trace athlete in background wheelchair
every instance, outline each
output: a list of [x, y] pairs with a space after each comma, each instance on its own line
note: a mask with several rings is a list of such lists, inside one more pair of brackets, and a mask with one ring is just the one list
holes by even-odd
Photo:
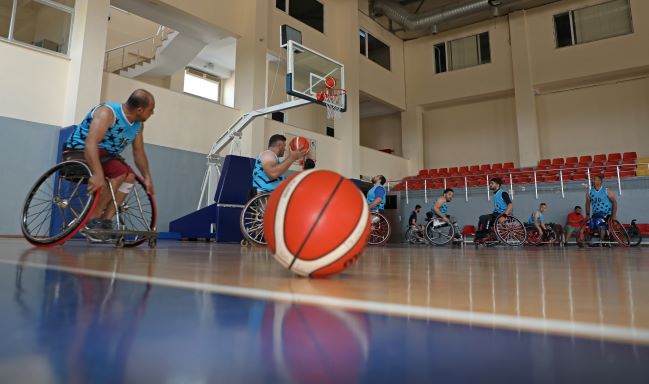
[[[155, 230], [156, 211], [153, 196], [153, 185], [144, 148], [142, 132], [144, 123], [153, 113], [156, 104], [153, 95], [147, 91], [140, 89], [133, 92], [125, 103], [104, 103], [93, 108], [76, 128], [63, 147], [63, 162], [52, 168], [39, 178], [27, 196], [23, 208], [21, 228], [27, 240], [36, 246], [51, 246], [63, 243], [79, 231], [92, 242], [114, 242], [118, 247], [138, 245], [148, 239], [150, 247], [154, 247], [158, 234]], [[138, 177], [119, 154], [132, 142], [135, 162], [143, 177]]]
[[501, 189], [502, 181], [500, 178], [492, 178], [489, 183], [489, 188], [494, 194], [493, 200], [494, 204], [494, 209], [492, 213], [480, 216], [479, 220], [478, 229], [474, 243], [476, 247], [480, 245], [493, 246], [502, 243], [512, 246], [521, 246], [525, 243], [527, 235], [525, 227], [521, 221], [512, 216], [513, 208], [513, 204], [507, 192]]
[[251, 244], [259, 246], [263, 246], [267, 244], [264, 238], [263, 220], [267, 201], [270, 193], [276, 189], [286, 177], [284, 175], [293, 163], [297, 160], [305, 157], [310, 149], [306, 148], [295, 151], [289, 151], [288, 156], [282, 161], [278, 160], [285, 155], [286, 143], [286, 137], [282, 135], [276, 134], [269, 139], [268, 149], [260, 153], [256, 159], [253, 171], [252, 188], [250, 192], [250, 198], [242, 210], [240, 217], [240, 229], [244, 238], [241, 243], [243, 245]]
[[[603, 181], [603, 177], [599, 175], [594, 177], [592, 186], [586, 195], [586, 216], [584, 222], [580, 228], [577, 239], [578, 246], [591, 245], [608, 246], [613, 242], [625, 247], [630, 245], [629, 235], [623, 225], [616, 219], [617, 207], [617, 201], [614, 194], [602, 185]], [[591, 240], [595, 237], [599, 237], [599, 244], [593, 244]]]

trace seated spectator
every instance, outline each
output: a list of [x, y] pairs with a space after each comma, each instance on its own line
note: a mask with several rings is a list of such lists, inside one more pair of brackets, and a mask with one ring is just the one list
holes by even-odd
[[568, 241], [574, 232], [576, 238], [580, 228], [585, 218], [582, 214], [582, 208], [579, 206], [575, 206], [574, 211], [568, 215], [565, 227], [564, 245], [567, 245]]

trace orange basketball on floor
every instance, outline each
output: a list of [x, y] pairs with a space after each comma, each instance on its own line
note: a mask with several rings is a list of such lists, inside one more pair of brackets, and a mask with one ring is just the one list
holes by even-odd
[[289, 143], [289, 146], [291, 150], [291, 151], [302, 150], [306, 148], [308, 151], [310, 148], [310, 144], [309, 140], [304, 137], [299, 136], [295, 136]]
[[334, 172], [326, 170], [309, 170], [292, 175], [277, 188], [269, 197], [264, 216], [264, 236], [275, 258], [285, 267], [302, 276], [322, 277], [340, 272], [350, 266], [357, 258], [365, 247], [369, 233], [369, 210], [362, 193], [353, 182]]

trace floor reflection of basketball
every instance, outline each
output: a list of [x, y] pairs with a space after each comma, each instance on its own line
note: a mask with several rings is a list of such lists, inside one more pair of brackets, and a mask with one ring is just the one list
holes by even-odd
[[264, 314], [262, 328], [263, 348], [267, 356], [265, 362], [272, 365], [282, 381], [300, 383], [347, 383], [358, 382], [363, 372], [368, 358], [370, 333], [367, 315], [331, 308], [277, 303]]
[[264, 232], [269, 248], [281, 264], [296, 273], [305, 276], [320, 277], [338, 273], [352, 264], [365, 247], [369, 233], [369, 214], [367, 205], [361, 192], [351, 181], [334, 172], [325, 170], [312, 170], [302, 172], [291, 177], [279, 186], [268, 200], [264, 221]]

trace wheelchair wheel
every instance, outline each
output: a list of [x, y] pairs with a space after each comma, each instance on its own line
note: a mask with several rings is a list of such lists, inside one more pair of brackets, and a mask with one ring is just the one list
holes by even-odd
[[264, 230], [263, 225], [265, 208], [270, 194], [266, 193], [264, 194], [260, 194], [254, 197], [246, 204], [241, 213], [240, 220], [240, 229], [245, 240], [254, 245], [259, 246], [265, 246], [267, 243], [264, 237]]
[[368, 244], [373, 245], [381, 245], [385, 243], [389, 239], [391, 232], [390, 224], [385, 217], [381, 214], [377, 212], [371, 212], [370, 217], [371, 222], [370, 223], [371, 227], [369, 236], [368, 240]]
[[542, 235], [535, 226], [528, 226], [527, 228], [526, 226], [527, 236], [526, 243], [530, 245], [534, 245], [536, 246], [541, 245], [543, 236]]
[[96, 193], [89, 196], [87, 192], [87, 183], [92, 174], [89, 167], [85, 163], [77, 161], [65, 161], [50, 169], [38, 179], [31, 189], [23, 205], [21, 227], [22, 232], [29, 243], [38, 246], [52, 246], [63, 243], [70, 238], [84, 226], [90, 213], [94, 208], [97, 202]]
[[428, 241], [433, 244], [441, 246], [450, 243], [454, 239], [455, 235], [455, 227], [452, 225], [442, 221], [435, 219], [429, 221], [426, 227], [425, 231], [425, 235]]
[[616, 220], [609, 219], [607, 224], [612, 238], [621, 246], [626, 247], [630, 247], [630, 239], [628, 234], [626, 230], [620, 222]]
[[555, 245], [558, 241], [558, 237], [556, 232], [551, 227], [547, 227], [548, 229], [546, 230], [547, 242], [552, 245]]
[[526, 240], [526, 229], [522, 222], [513, 216], [499, 215], [494, 225], [494, 229], [497, 239], [501, 242], [511, 246], [522, 246]]
[[[132, 190], [126, 197], [119, 208], [121, 225], [127, 230], [153, 232], [155, 229], [157, 214], [156, 205], [153, 196], [147, 193], [143, 179], [137, 176]], [[135, 247], [145, 242], [148, 238], [140, 235], [123, 235], [123, 247]], [[113, 225], [115, 229], [121, 229], [117, 225], [117, 216], [115, 216]]]

